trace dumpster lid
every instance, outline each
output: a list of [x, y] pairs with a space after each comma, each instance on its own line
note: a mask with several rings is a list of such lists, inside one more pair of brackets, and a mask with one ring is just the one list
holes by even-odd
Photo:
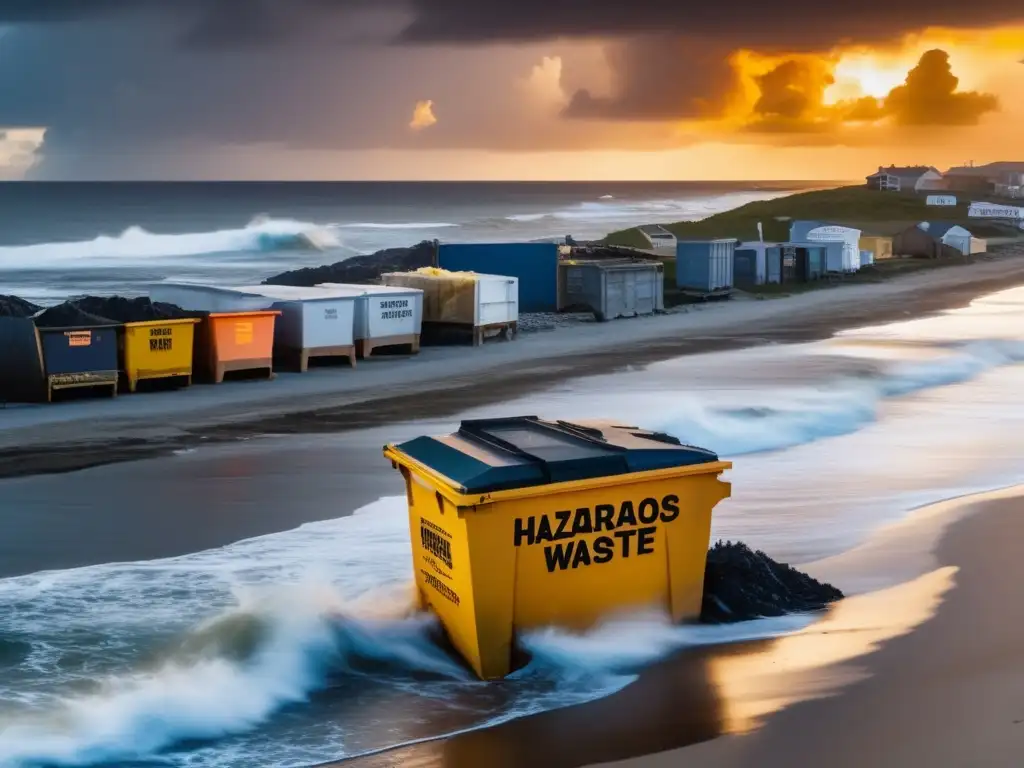
[[395, 446], [397, 450], [446, 477], [463, 493], [483, 493], [719, 461], [712, 451], [683, 444], [673, 436], [607, 421], [572, 422], [543, 420], [535, 416], [506, 418], [463, 421], [457, 433], [440, 437], [420, 437]]

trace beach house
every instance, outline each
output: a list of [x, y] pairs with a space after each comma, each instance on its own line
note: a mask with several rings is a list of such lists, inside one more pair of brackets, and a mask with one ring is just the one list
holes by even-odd
[[887, 168], [880, 166], [876, 172], [866, 177], [867, 182], [866, 186], [870, 189], [882, 191], [926, 191], [941, 190], [945, 188], [943, 176], [935, 167], [926, 166], [898, 167], [891, 165]]

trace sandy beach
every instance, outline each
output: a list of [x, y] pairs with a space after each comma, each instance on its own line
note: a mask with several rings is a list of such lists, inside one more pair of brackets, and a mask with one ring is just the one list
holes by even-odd
[[450, 415], [464, 409], [497, 402], [569, 379], [604, 373], [684, 355], [768, 344], [800, 342], [826, 338], [837, 330], [919, 316], [964, 305], [977, 296], [1024, 282], [1024, 262], [1019, 245], [1008, 245], [994, 255], [970, 265], [949, 266], [873, 284], [841, 285], [773, 299], [742, 299], [698, 305], [664, 315], [603, 323], [581, 323], [521, 336], [514, 343], [492, 343], [472, 350], [456, 347], [425, 348], [416, 358], [367, 360], [355, 370], [327, 368], [304, 374], [280, 373], [274, 381], [197, 386], [185, 391], [142, 394], [123, 399], [78, 401], [46, 406], [10, 406], [0, 410], [0, 477], [68, 471], [115, 462], [162, 455], [196, 446], [271, 434], [337, 433], [398, 421]]
[[[597, 702], [514, 721], [497, 727], [336, 764], [364, 768], [467, 768], [484, 765], [511, 768], [534, 765], [568, 768], [599, 764], [627, 768], [826, 765], [934, 766], [1013, 765], [1024, 748], [1024, 708], [1019, 693], [1024, 679], [1019, 650], [1024, 639], [1024, 610], [1015, 596], [1024, 568], [1017, 553], [1024, 488], [942, 504], [939, 518], [912, 524], [929, 566], [908, 582], [841, 602], [807, 630], [781, 639], [699, 649], [658, 664], [622, 692]], [[926, 551], [930, 533], [941, 534], [934, 552]], [[959, 517], [944, 533], [938, 525]]]

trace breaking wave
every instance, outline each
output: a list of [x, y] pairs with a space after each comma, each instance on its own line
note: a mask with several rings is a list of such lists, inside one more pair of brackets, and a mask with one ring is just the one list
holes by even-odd
[[770, 400], [743, 405], [711, 405], [692, 397], [680, 402], [667, 414], [653, 419], [657, 427], [688, 442], [710, 448], [727, 457], [782, 449], [854, 432], [876, 421], [885, 400], [933, 388], [967, 382], [992, 369], [1024, 361], [1024, 342], [994, 340], [970, 342], [950, 354], [931, 360], [898, 364], [880, 374], [836, 380], [824, 386], [770, 393]]
[[403, 222], [383, 223], [368, 222], [364, 223], [350, 223], [335, 225], [340, 229], [392, 230], [426, 230], [455, 228], [460, 226], [459, 224], [447, 222]]
[[311, 223], [293, 220], [257, 217], [243, 228], [184, 234], [155, 234], [139, 227], [131, 227], [118, 236], [100, 236], [90, 241], [46, 243], [0, 248], [0, 268], [7, 270], [37, 270], [55, 266], [78, 268], [87, 268], [105, 264], [130, 262], [135, 259], [150, 259], [249, 251], [267, 252], [296, 249], [325, 249], [343, 246], [331, 229]]
[[[266, 762], [304, 764], [373, 751], [400, 743], [480, 727], [609, 695], [634, 680], [641, 668], [685, 647], [778, 635], [807, 625], [808, 617], [794, 616], [723, 627], [677, 627], [656, 613], [616, 617], [584, 634], [544, 629], [521, 638], [533, 660], [502, 686], [479, 683], [440, 643], [435, 619], [411, 609], [408, 525], [404, 497], [378, 500], [353, 515], [174, 559], [94, 566], [0, 580], [0, 608], [6, 617], [0, 644], [21, 647], [0, 682], [0, 765], [21, 768], [92, 765], [158, 758], [167, 765], [240, 766]], [[189, 627], [188, 616], [211, 617]], [[387, 729], [376, 726], [386, 710]], [[331, 715], [342, 705], [345, 717]], [[284, 710], [304, 715], [283, 717]]]

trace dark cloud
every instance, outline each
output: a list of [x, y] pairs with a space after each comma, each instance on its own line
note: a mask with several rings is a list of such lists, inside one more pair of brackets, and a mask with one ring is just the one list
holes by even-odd
[[589, 89], [577, 89], [565, 112], [566, 116], [575, 118], [641, 121], [662, 121], [709, 115], [722, 110], [721, 97], [735, 88], [735, 75], [727, 59], [729, 51], [717, 45], [710, 45], [702, 41], [673, 36], [649, 35], [629, 42], [610, 46], [606, 54], [607, 63], [616, 80], [611, 96], [594, 95]]
[[737, 45], [754, 44], [765, 45], [832, 44], [846, 39], [871, 40], [889, 38], [927, 26], [980, 27], [1024, 19], [1024, 5], [1018, 0], [990, 0], [972, 5], [966, 15], [963, 0], [863, 0], [859, 2], [830, 3], [819, 0], [788, 0], [782, 6], [760, 0], [735, 0], [717, 3], [698, 0], [521, 0], [514, 2], [483, 2], [479, 0], [411, 0], [417, 17], [402, 35], [406, 41], [466, 43], [588, 37], [618, 37], [655, 33], [674, 33], [696, 37], [716, 36]]
[[905, 84], [893, 89], [884, 102], [884, 112], [892, 116], [899, 124], [911, 126], [957, 126], [977, 124], [984, 114], [997, 110], [999, 106], [998, 100], [994, 95], [969, 91], [957, 91], [959, 80], [952, 72], [948, 54], [944, 51], [936, 49], [924, 53], [917, 66], [908, 73]]

